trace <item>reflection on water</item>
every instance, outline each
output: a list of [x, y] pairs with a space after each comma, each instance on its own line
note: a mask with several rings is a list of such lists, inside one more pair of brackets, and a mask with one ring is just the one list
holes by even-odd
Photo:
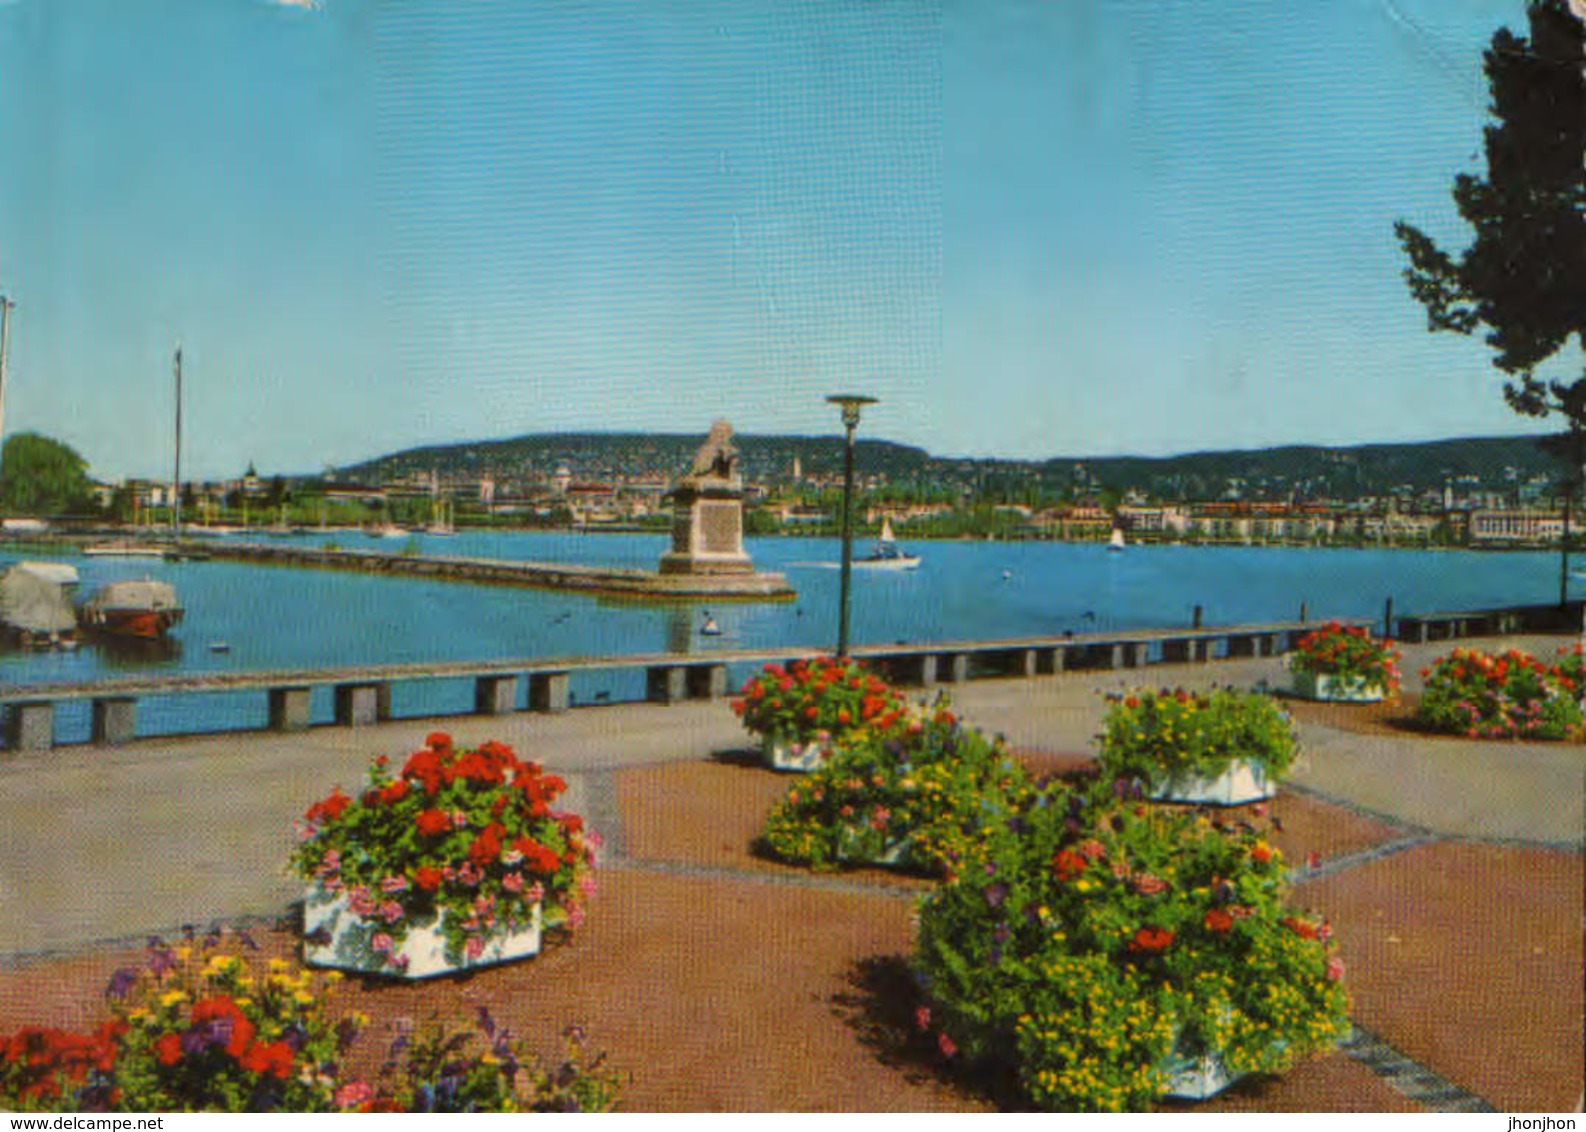
[[169, 636], [162, 639], [147, 639], [107, 635], [88, 637], [87, 642], [99, 652], [101, 666], [108, 670], [121, 671], [156, 670], [170, 666], [181, 659], [183, 652], [182, 640]]

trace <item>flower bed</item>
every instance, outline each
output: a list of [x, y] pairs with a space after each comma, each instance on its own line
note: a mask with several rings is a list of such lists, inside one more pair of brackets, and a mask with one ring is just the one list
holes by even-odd
[[1329, 1048], [1348, 1031], [1348, 1001], [1326, 923], [1287, 906], [1286, 868], [1279, 852], [1246, 823], [1225, 826], [1207, 817], [1139, 805], [1049, 786], [1029, 799], [1012, 822], [985, 830], [949, 881], [922, 902], [916, 965], [929, 998], [920, 1020], [938, 1029], [940, 1048], [978, 1069], [1013, 1079], [1036, 1107], [1111, 1111], [1141, 1108], [1171, 1091], [1197, 1093], [1199, 1070], [1220, 1070], [1231, 1076], [1285, 1072], [1301, 1058]]
[[1346, 626], [1336, 622], [1330, 622], [1302, 638], [1289, 658], [1296, 693], [1310, 699], [1345, 702], [1374, 702], [1397, 693], [1400, 681], [1398, 662], [1400, 655], [1391, 641], [1375, 639], [1364, 627]]
[[[454, 749], [447, 734], [433, 733], [393, 777], [387, 757], [373, 760], [365, 787], [355, 799], [337, 790], [307, 810], [291, 865], [310, 885], [305, 904], [305, 955], [313, 963], [411, 978], [496, 961], [538, 948], [540, 924], [573, 929], [583, 921], [583, 900], [594, 891], [590, 870], [600, 838], [577, 815], [553, 810], [550, 805], [567, 789], [564, 781], [498, 743], [485, 743], [476, 750]], [[427, 949], [439, 951], [440, 964], [415, 961]]]
[[1515, 648], [1499, 655], [1459, 648], [1422, 672], [1425, 683], [1416, 718], [1425, 727], [1475, 738], [1515, 738], [1562, 739], [1581, 734], [1583, 723], [1579, 676], [1581, 660], [1566, 650], [1555, 665], [1548, 665]]
[[871, 733], [850, 743], [791, 790], [767, 817], [762, 840], [777, 858], [825, 870], [845, 864], [873, 863], [938, 873], [950, 855], [963, 851], [984, 826], [1006, 816], [1007, 808], [1030, 787], [1027, 775], [1008, 755], [1003, 745], [962, 724], [941, 700], [935, 709], [893, 734]]
[[[1299, 747], [1290, 720], [1270, 696], [1220, 689], [1202, 694], [1177, 691], [1139, 690], [1111, 697], [1099, 739], [1099, 760], [1105, 777], [1138, 782], [1146, 793], [1160, 800], [1229, 804], [1269, 796], [1295, 759]], [[1234, 790], [1233, 776], [1248, 775], [1249, 788]]]
[[768, 764], [777, 769], [809, 770], [819, 765], [838, 747], [873, 734], [888, 734], [903, 723], [906, 707], [900, 694], [854, 661], [824, 657], [809, 661], [799, 660], [785, 667], [771, 663], [746, 682], [731, 706], [747, 730], [762, 741]]
[[595, 1063], [586, 1069], [576, 1056], [553, 1075], [538, 1068], [516, 1039], [481, 1011], [478, 1033], [433, 1025], [420, 1032], [398, 1034], [377, 1077], [364, 1079], [346, 1068], [366, 1017], [332, 1011], [338, 974], [309, 972], [282, 958], [263, 962], [247, 954], [256, 947], [246, 933], [215, 933], [174, 946], [152, 939], [142, 968], [118, 970], [108, 985], [109, 1017], [88, 1033], [30, 1026], [0, 1037], [0, 1109], [72, 1112], [228, 1111], [334, 1112], [339, 1111], [500, 1111], [609, 1109], [615, 1102], [615, 1080]]

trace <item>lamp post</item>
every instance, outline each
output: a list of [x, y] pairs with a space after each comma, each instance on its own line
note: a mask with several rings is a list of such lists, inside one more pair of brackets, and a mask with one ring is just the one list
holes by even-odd
[[841, 532], [842, 549], [840, 579], [840, 604], [837, 655], [845, 659], [848, 652], [851, 569], [852, 565], [851, 522], [854, 469], [854, 438], [863, 405], [876, 403], [876, 399], [868, 396], [851, 394], [828, 395], [826, 401], [840, 406], [842, 422], [846, 433], [844, 463], [844, 481]]

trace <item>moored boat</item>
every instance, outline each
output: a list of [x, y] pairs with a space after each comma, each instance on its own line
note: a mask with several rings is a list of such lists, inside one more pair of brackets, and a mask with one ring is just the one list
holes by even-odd
[[168, 582], [146, 579], [106, 583], [82, 608], [82, 621], [85, 627], [109, 635], [152, 640], [164, 637], [168, 631], [182, 620], [184, 612], [173, 587]]
[[66, 583], [58, 577], [51, 578], [33, 568], [56, 564], [26, 563], [13, 566], [0, 575], [0, 624], [7, 637], [26, 647], [71, 647], [76, 619], [66, 595]]

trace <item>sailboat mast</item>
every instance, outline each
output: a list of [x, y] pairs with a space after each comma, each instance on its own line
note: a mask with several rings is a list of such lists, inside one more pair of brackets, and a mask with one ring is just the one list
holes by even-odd
[[10, 312], [17, 305], [6, 296], [0, 293], [0, 446], [3, 446], [3, 422]]
[[175, 445], [173, 497], [173, 528], [175, 537], [179, 540], [181, 536], [181, 500], [182, 484], [180, 471], [181, 467], [182, 380], [182, 350], [179, 342], [174, 357], [175, 397]]

